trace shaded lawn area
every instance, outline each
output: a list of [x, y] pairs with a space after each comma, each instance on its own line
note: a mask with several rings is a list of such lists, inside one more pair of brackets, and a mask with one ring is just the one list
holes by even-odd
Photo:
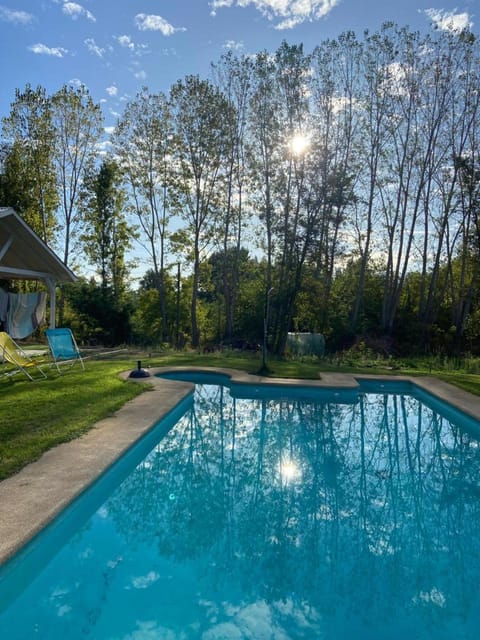
[[113, 413], [135, 396], [145, 390], [144, 386], [132, 382], [126, 383], [117, 376], [121, 372], [131, 368], [131, 362], [87, 362], [85, 372], [77, 365], [61, 376], [53, 368], [47, 371], [48, 379], [31, 382], [21, 373], [9, 378], [0, 378], [0, 479], [4, 479], [39, 457], [46, 450], [62, 442], [72, 440], [88, 430], [99, 420]]
[[[74, 439], [89, 430], [96, 422], [112, 414], [127, 402], [147, 389], [148, 385], [122, 380], [118, 373], [135, 369], [139, 359], [143, 367], [187, 365], [240, 369], [254, 374], [258, 373], [261, 363], [261, 355], [230, 352], [209, 354], [187, 353], [150, 354], [137, 352], [130, 354], [123, 353], [106, 360], [87, 360], [85, 372], [77, 364], [63, 375], [59, 375], [54, 369], [47, 369], [48, 379], [30, 383], [23, 374], [18, 374], [12, 378], [0, 377], [0, 480], [14, 474], [27, 464], [40, 457], [43, 452], [60, 443]], [[411, 368], [398, 368], [393, 372], [390, 367], [380, 365], [376, 366], [333, 366], [324, 361], [309, 359], [300, 361], [269, 358], [268, 365], [271, 377], [290, 377], [304, 379], [318, 379], [323, 371], [354, 373], [424, 375], [433, 375], [480, 396], [480, 376], [456, 371], [436, 371], [418, 364]]]

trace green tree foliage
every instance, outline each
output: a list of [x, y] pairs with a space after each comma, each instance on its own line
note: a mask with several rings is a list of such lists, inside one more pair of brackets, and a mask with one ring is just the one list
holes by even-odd
[[[251, 258], [246, 248], [241, 248], [239, 252], [233, 248], [225, 254], [221, 252], [213, 253], [208, 260], [209, 269], [204, 271], [208, 276], [208, 285], [210, 289], [210, 295], [212, 322], [214, 330], [209, 339], [215, 343], [237, 344], [244, 339], [253, 343], [259, 341], [258, 328], [262, 322], [262, 301], [265, 272], [265, 265]], [[226, 331], [228, 320], [226, 313], [226, 307], [223, 303], [225, 297], [232, 287], [236, 287], [237, 310], [235, 315], [231, 333]]]
[[84, 182], [81, 205], [85, 222], [85, 229], [81, 238], [90, 264], [95, 267], [99, 276], [102, 289], [111, 289], [113, 296], [117, 299], [121, 298], [127, 287], [127, 266], [125, 257], [134, 237], [134, 230], [127, 224], [123, 209], [125, 197], [120, 185], [120, 178], [118, 166], [115, 162], [104, 159], [98, 170], [86, 175]]
[[[65, 242], [64, 258], [68, 265], [80, 241], [98, 268], [104, 286], [114, 280], [109, 246], [111, 214], [121, 209], [138, 224], [151, 268], [139, 291], [136, 316], [137, 340], [177, 343], [177, 333], [189, 333], [190, 344], [262, 341], [267, 305], [270, 311], [269, 346], [281, 355], [288, 330], [324, 332], [328, 347], [342, 348], [367, 335], [381, 343], [401, 349], [480, 349], [474, 324], [480, 310], [479, 209], [480, 52], [478, 40], [468, 31], [432, 31], [422, 35], [389, 23], [360, 39], [350, 32], [320, 43], [311, 53], [285, 42], [273, 53], [263, 51], [254, 56], [225, 55], [214, 67], [213, 81], [190, 75], [174, 84], [168, 97], [143, 89], [125, 109], [112, 140], [122, 174], [127, 206], [120, 206], [122, 188], [109, 174], [95, 145], [101, 132], [101, 114], [85, 89], [64, 88], [49, 99], [43, 89], [19, 91], [3, 130], [0, 187], [2, 203], [15, 205], [45, 239]], [[91, 193], [88, 207], [80, 207], [79, 194], [83, 184]], [[180, 287], [170, 268], [181, 262]], [[107, 325], [95, 320], [92, 332]], [[94, 284], [84, 296], [94, 298]], [[125, 240], [131, 229], [122, 226]]]
[[[160, 296], [157, 285], [157, 277], [154, 270], [149, 270], [141, 280], [139, 290], [134, 294], [133, 335], [135, 341], [141, 344], [156, 345], [162, 344], [162, 321], [159, 311], [160, 306], [159, 301]], [[177, 274], [173, 276], [167, 273], [165, 280], [167, 315], [169, 320], [168, 333], [172, 337], [170, 343], [177, 348], [183, 348], [187, 342], [185, 337], [189, 330], [189, 300], [191, 287], [188, 280], [181, 281], [180, 264], [178, 264]]]
[[247, 126], [251, 93], [253, 65], [250, 57], [236, 58], [230, 51], [220, 59], [219, 65], [212, 65], [217, 84], [232, 106], [228, 123], [228, 142], [225, 163], [225, 203], [223, 208], [221, 230], [219, 237], [223, 253], [223, 287], [224, 291], [222, 303], [224, 307], [225, 317], [224, 337], [227, 342], [231, 340], [234, 334], [235, 317], [239, 313], [237, 292], [240, 285], [240, 268], [242, 248], [247, 225], [251, 219], [251, 212], [245, 205], [245, 194], [248, 190], [247, 133]]
[[79, 340], [84, 343], [90, 343], [94, 346], [98, 345], [111, 346], [129, 343], [131, 339], [132, 300], [120, 299], [115, 297], [111, 289], [105, 289], [93, 279], [87, 280], [83, 279], [78, 283], [65, 287], [65, 296], [71, 316], [70, 320]]
[[91, 171], [97, 156], [97, 144], [103, 134], [103, 118], [99, 104], [94, 103], [86, 87], [75, 88], [65, 85], [50, 98], [55, 143], [55, 163], [60, 200], [60, 211], [59, 220], [63, 242], [63, 262], [70, 267], [72, 262], [72, 256], [79, 253], [79, 239], [82, 232], [83, 220], [79, 205], [82, 182], [87, 174]]
[[176, 170], [173, 160], [174, 145], [171, 113], [169, 104], [164, 94], [152, 94], [144, 87], [134, 100], [130, 101], [118, 122], [112, 140], [114, 149], [123, 173], [124, 181], [127, 188], [127, 200], [130, 212], [136, 217], [140, 234], [140, 238], [151, 260], [155, 276], [155, 286], [159, 294], [159, 306], [162, 326], [161, 333], [164, 342], [168, 337], [168, 323], [166, 293], [166, 257], [169, 235], [170, 209], [175, 196]]
[[193, 347], [198, 347], [200, 342], [200, 334], [197, 316], [197, 304], [200, 273], [200, 262], [202, 254], [212, 242], [216, 231], [216, 225], [221, 224], [221, 208], [224, 203], [224, 181], [223, 169], [228, 147], [230, 122], [232, 107], [223, 94], [211, 83], [196, 76], [189, 76], [173, 85], [171, 92], [175, 141], [175, 163], [178, 171], [179, 183], [176, 206], [178, 213], [185, 224], [185, 230], [189, 239], [193, 270], [193, 284], [191, 304], [191, 338]]
[[[242, 304], [232, 304], [247, 280], [239, 270], [243, 259], [237, 233], [242, 223], [235, 215], [234, 197], [242, 193], [242, 206], [252, 214], [251, 240], [264, 259], [263, 300], [247, 296], [254, 334], [260, 339], [268, 291], [272, 323], [268, 330], [277, 353], [282, 353], [286, 332], [295, 328], [325, 333], [336, 346], [346, 345], [358, 334], [395, 336], [411, 344], [428, 344], [429, 336], [451, 336], [451, 325], [459, 336], [476, 307], [475, 242], [476, 219], [474, 173], [469, 164], [477, 154], [479, 58], [476, 41], [459, 33], [419, 35], [386, 23], [378, 33], [367, 34], [361, 42], [351, 32], [319, 45], [310, 56], [300, 47], [283, 43], [274, 56], [263, 51], [253, 59], [225, 56], [215, 68], [216, 79], [232, 109], [226, 138], [226, 153], [217, 155], [214, 179], [209, 184], [202, 165], [187, 155], [193, 150], [207, 157], [208, 135], [199, 109], [191, 109], [190, 96], [197, 95], [196, 105], [208, 106], [210, 118], [221, 111], [207, 95], [187, 91], [187, 80], [172, 90], [172, 108], [176, 134], [174, 167], [182, 179], [178, 185], [177, 212], [202, 215], [206, 201], [211, 215], [199, 234], [194, 216], [185, 218], [187, 225], [175, 232], [175, 247], [194, 267], [192, 298], [200, 297], [202, 319], [192, 325], [193, 344], [200, 329], [205, 340], [218, 342], [246, 331]], [[300, 153], [293, 143], [301, 133], [308, 141]], [[231, 143], [242, 130], [242, 146]], [[206, 256], [212, 247], [215, 251], [206, 267]], [[202, 238], [201, 248], [195, 247], [195, 238]], [[194, 198], [203, 190], [209, 197]], [[192, 134], [201, 132], [201, 142]]]
[[56, 210], [59, 202], [54, 161], [55, 138], [52, 121], [51, 105], [44, 88], [39, 86], [34, 90], [28, 84], [23, 91], [16, 89], [15, 100], [11, 106], [10, 115], [3, 119], [2, 133], [5, 140], [1, 158], [2, 172], [0, 179], [0, 199], [3, 205], [12, 206], [16, 211], [46, 243], [52, 244], [57, 230]]

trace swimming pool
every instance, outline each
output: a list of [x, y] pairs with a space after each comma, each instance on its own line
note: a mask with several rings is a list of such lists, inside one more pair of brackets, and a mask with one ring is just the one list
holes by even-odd
[[359, 389], [347, 391], [228, 384], [224, 377], [187, 376], [197, 382], [194, 403], [184, 403], [51, 527], [2, 571], [0, 586], [0, 628], [4, 638], [127, 639], [314, 639], [469, 639], [478, 638], [480, 558], [480, 476], [479, 425], [411, 385], [362, 382]]

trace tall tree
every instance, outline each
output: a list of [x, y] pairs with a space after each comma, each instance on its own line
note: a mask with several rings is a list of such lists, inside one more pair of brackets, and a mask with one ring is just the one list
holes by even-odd
[[97, 156], [97, 144], [103, 134], [103, 120], [100, 105], [94, 103], [86, 87], [75, 88], [65, 85], [51, 97], [52, 121], [55, 138], [55, 160], [60, 198], [61, 230], [63, 237], [63, 262], [70, 267], [72, 257], [79, 248], [79, 239], [83, 222], [79, 204], [81, 186], [86, 173], [90, 171]]
[[311, 56], [304, 54], [302, 45], [290, 45], [284, 41], [275, 54], [275, 82], [281, 107], [282, 131], [280, 146], [282, 160], [275, 185], [278, 204], [278, 216], [274, 230], [277, 248], [277, 277], [275, 298], [274, 331], [275, 351], [283, 354], [287, 333], [290, 329], [297, 296], [301, 285], [302, 273], [309, 246], [313, 239], [313, 230], [309, 224], [312, 207], [307, 210], [305, 197], [308, 190], [307, 181], [309, 175], [308, 166], [313, 159], [311, 144], [311, 128], [309, 94], [309, 80], [311, 64]]
[[125, 291], [127, 283], [127, 266], [125, 258], [126, 253], [131, 246], [134, 235], [133, 229], [127, 224], [123, 209], [125, 196], [121, 186], [121, 181], [118, 165], [113, 161], [104, 159], [99, 169], [87, 175], [84, 181], [81, 203], [85, 224], [84, 232], [81, 237], [89, 262], [96, 268], [101, 280], [101, 288], [104, 290], [111, 289], [114, 298], [119, 299]]
[[318, 301], [318, 321], [323, 330], [328, 329], [332, 304], [331, 295], [335, 270], [345, 251], [343, 240], [352, 223], [349, 219], [354, 219], [351, 210], [354, 200], [353, 193], [360, 170], [355, 155], [359, 124], [359, 110], [356, 103], [358, 93], [359, 63], [361, 48], [353, 33], [347, 32], [334, 41], [327, 41], [316, 47], [313, 54], [312, 75], [312, 150], [315, 154], [313, 165], [310, 170], [313, 174], [310, 179], [310, 206], [318, 209], [312, 240], [311, 261], [320, 294]]
[[175, 168], [173, 164], [173, 135], [171, 111], [165, 94], [152, 94], [144, 87], [128, 105], [117, 124], [112, 140], [128, 189], [129, 208], [138, 221], [142, 239], [152, 262], [161, 308], [161, 325], [162, 341], [166, 342], [168, 338], [168, 325], [165, 282], [166, 254], [170, 208], [175, 180]]
[[55, 141], [50, 101], [43, 86], [33, 89], [27, 84], [24, 91], [16, 90], [9, 116], [3, 119], [2, 131], [5, 143], [2, 161], [3, 166], [1, 184], [2, 204], [13, 206], [16, 210], [46, 243], [53, 244], [57, 225], [56, 214], [58, 199], [56, 175], [53, 161], [54, 157]]
[[[374, 236], [379, 224], [379, 213], [376, 199], [381, 161], [385, 154], [385, 150], [388, 140], [385, 129], [388, 116], [388, 94], [382, 88], [391, 59], [388, 52], [381, 49], [378, 44], [379, 34], [366, 34], [365, 42], [359, 44], [351, 52], [353, 59], [350, 64], [354, 65], [356, 83], [349, 92], [349, 108], [353, 111], [357, 124], [353, 141], [353, 155], [355, 166], [357, 201], [351, 224], [353, 241], [350, 251], [354, 257], [359, 257], [358, 273], [350, 319], [349, 330], [354, 333], [358, 328], [365, 305], [365, 291], [372, 255], [377, 249], [374, 245]], [[363, 105], [362, 109], [357, 108], [359, 104]]]
[[282, 131], [280, 95], [277, 89], [275, 75], [276, 63], [268, 52], [264, 51], [256, 55], [254, 64], [250, 105], [250, 116], [248, 124], [249, 143], [248, 157], [251, 181], [251, 190], [250, 201], [258, 216], [261, 226], [257, 238], [257, 244], [266, 257], [266, 264], [263, 309], [264, 321], [264, 333], [268, 332], [268, 313], [270, 297], [273, 287], [273, 271], [275, 256], [275, 228], [278, 211], [277, 192], [275, 186], [278, 181], [282, 158]]
[[234, 326], [238, 308], [240, 277], [240, 269], [242, 257], [242, 243], [245, 233], [247, 217], [244, 201], [247, 184], [247, 127], [252, 77], [252, 60], [246, 56], [236, 59], [230, 50], [213, 68], [216, 81], [233, 108], [230, 111], [232, 117], [228, 123], [228, 144], [226, 157], [225, 188], [226, 192], [222, 223], [223, 265], [223, 298], [225, 310], [225, 326], [224, 337], [230, 343], [234, 334]]
[[[475, 40], [467, 32], [438, 36], [430, 47], [433, 53], [429, 62], [431, 73], [431, 86], [436, 89], [428, 95], [444, 96], [441, 112], [441, 134], [432, 150], [432, 157], [438, 158], [427, 193], [425, 211], [424, 253], [431, 256], [429, 266], [422, 265], [422, 285], [419, 306], [419, 318], [423, 326], [423, 340], [428, 340], [431, 327], [435, 324], [448, 288], [450, 289], [452, 311], [451, 318], [459, 336], [463, 335], [463, 331], [471, 306], [473, 291], [476, 286], [476, 268], [472, 268], [471, 251], [476, 252], [474, 239], [476, 232], [474, 194], [475, 159], [478, 155], [478, 133], [480, 125], [480, 98], [477, 88], [480, 81], [480, 60]], [[445, 279], [445, 264], [449, 275]]]
[[201, 257], [211, 243], [216, 231], [215, 224], [219, 218], [220, 207], [224, 204], [224, 186], [225, 164], [229, 139], [229, 123], [232, 117], [232, 107], [221, 91], [208, 81], [202, 80], [197, 76], [188, 76], [183, 80], [178, 81], [171, 89], [171, 101], [173, 112], [176, 148], [175, 162], [180, 182], [179, 186], [177, 206], [179, 214], [186, 224], [185, 230], [191, 247], [193, 274], [193, 285], [191, 303], [191, 314], [192, 346], [199, 347], [200, 338], [197, 309]]

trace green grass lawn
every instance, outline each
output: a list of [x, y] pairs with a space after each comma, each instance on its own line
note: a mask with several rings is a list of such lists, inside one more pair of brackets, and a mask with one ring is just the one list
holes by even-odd
[[[121, 379], [117, 374], [136, 368], [137, 360], [141, 359], [142, 367], [178, 365], [189, 365], [241, 369], [251, 373], [258, 373], [261, 363], [260, 356], [233, 352], [208, 354], [186, 353], [152, 354], [121, 353], [108, 359], [87, 359], [85, 372], [77, 365], [60, 377], [53, 368], [48, 370], [48, 380], [29, 382], [23, 374], [0, 378], [0, 480], [12, 475], [51, 447], [77, 437], [92, 427], [96, 422], [113, 413], [128, 401], [147, 388], [131, 381]], [[345, 363], [311, 359], [299, 361], [268, 358], [269, 375], [276, 377], [291, 377], [305, 379], [318, 379], [323, 371], [382, 374], [433, 375], [480, 396], [480, 375], [458, 370], [434, 369], [431, 362], [412, 362], [399, 366], [392, 367], [391, 362], [367, 362]]]
[[26, 464], [36, 459], [46, 450], [58, 444], [77, 437], [92, 427], [94, 423], [111, 414], [143, 390], [141, 386], [133, 383], [127, 384], [119, 378], [118, 373], [131, 367], [131, 362], [113, 361], [92, 361], [86, 363], [86, 372], [77, 365], [61, 376], [52, 369], [48, 371], [48, 379], [31, 382], [22, 374], [0, 379], [0, 479], [7, 477], [20, 469]]

